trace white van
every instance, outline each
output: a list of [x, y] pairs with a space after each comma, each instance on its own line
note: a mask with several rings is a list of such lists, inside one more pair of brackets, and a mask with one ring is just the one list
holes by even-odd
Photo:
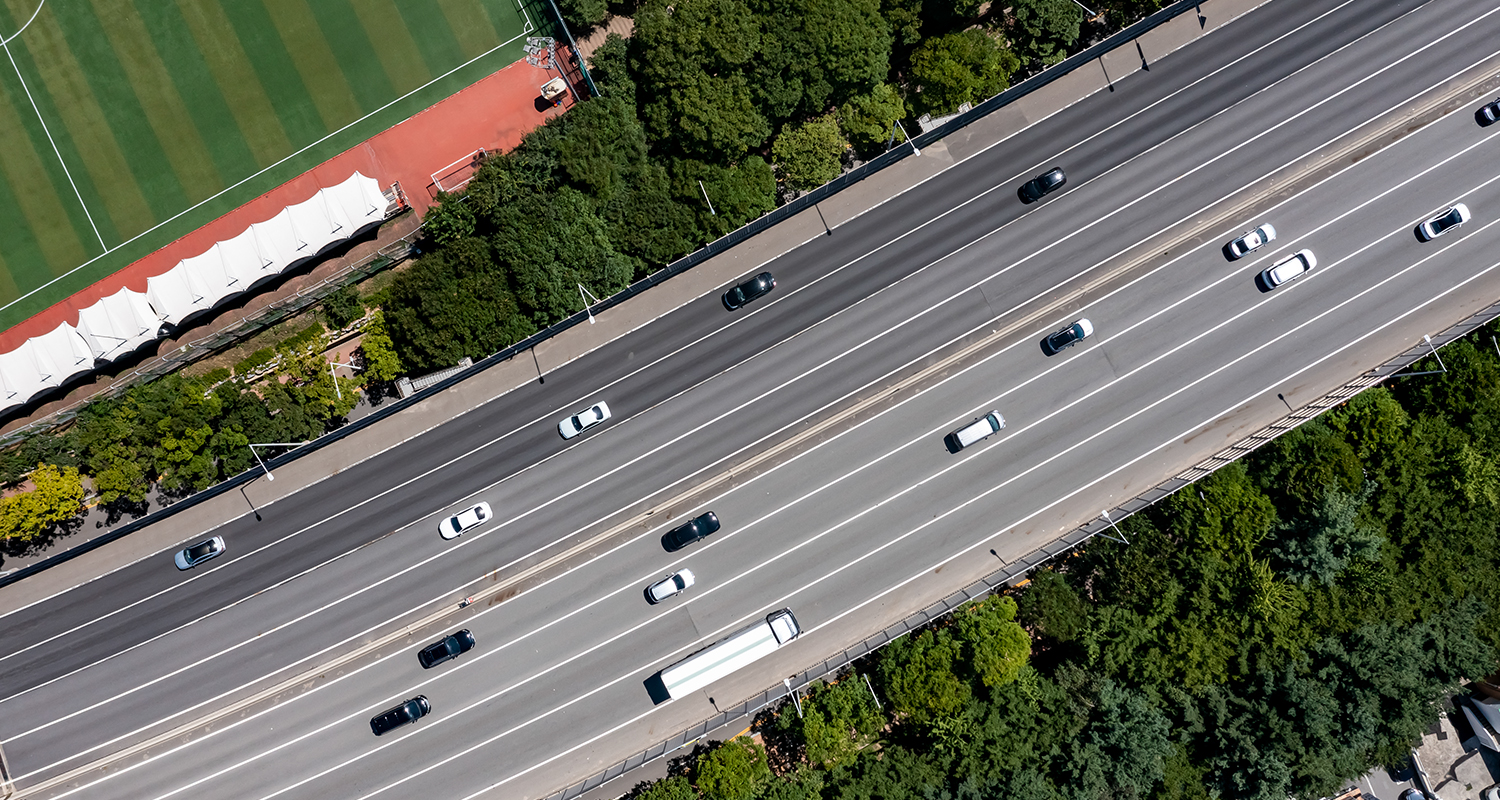
[[980, 441], [1005, 428], [1006, 423], [1002, 415], [997, 411], [991, 411], [970, 424], [951, 433], [947, 438], [951, 449], [956, 451]]

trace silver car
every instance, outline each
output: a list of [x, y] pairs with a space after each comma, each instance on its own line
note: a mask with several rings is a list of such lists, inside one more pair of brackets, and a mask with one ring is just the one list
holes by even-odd
[[1261, 277], [1267, 288], [1274, 288], [1298, 277], [1314, 268], [1318, 264], [1315, 255], [1309, 249], [1302, 249], [1273, 265], [1262, 272]]
[[589, 428], [593, 427], [609, 419], [612, 414], [605, 402], [601, 401], [561, 421], [558, 426], [559, 434], [565, 439], [571, 439]]
[[492, 518], [492, 512], [490, 507], [485, 501], [476, 505], [442, 521], [439, 526], [440, 535], [444, 540], [456, 538], [468, 530]]
[[222, 554], [226, 548], [224, 539], [217, 536], [184, 549], [175, 555], [175, 564], [179, 570], [187, 570]]
[[683, 592], [695, 584], [695, 576], [690, 570], [684, 569], [665, 578], [649, 586], [646, 590], [646, 598], [649, 604], [656, 604]]
[[1433, 218], [1421, 223], [1416, 230], [1416, 234], [1421, 241], [1430, 241], [1445, 233], [1450, 229], [1461, 225], [1471, 219], [1470, 211], [1464, 203], [1458, 203]]
[[1230, 242], [1226, 246], [1226, 255], [1231, 260], [1236, 260], [1259, 248], [1267, 243], [1276, 239], [1276, 230], [1271, 224], [1265, 223], [1254, 229], [1243, 234]]

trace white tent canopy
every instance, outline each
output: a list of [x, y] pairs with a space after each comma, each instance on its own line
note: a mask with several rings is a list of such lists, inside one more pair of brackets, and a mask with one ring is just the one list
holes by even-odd
[[192, 314], [211, 308], [228, 297], [248, 291], [254, 284], [274, 276], [383, 221], [388, 203], [376, 180], [356, 172], [340, 184], [319, 190], [310, 200], [287, 207], [268, 220], [252, 224], [236, 237], [216, 243], [204, 253], [182, 260], [165, 273], [148, 279], [146, 294], [123, 289], [81, 310], [77, 327], [65, 323], [47, 334], [29, 339], [19, 349], [0, 355], [0, 411], [24, 403], [40, 392], [60, 385], [69, 378], [93, 368], [95, 360], [114, 360], [157, 338], [163, 322], [175, 326]]

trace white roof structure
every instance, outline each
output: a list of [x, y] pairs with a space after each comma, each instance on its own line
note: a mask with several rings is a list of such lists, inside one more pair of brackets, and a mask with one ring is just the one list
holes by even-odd
[[216, 243], [205, 252], [181, 261], [165, 273], [149, 278], [145, 294], [124, 288], [80, 311], [77, 327], [65, 323], [47, 334], [30, 339], [18, 349], [0, 355], [0, 411], [26, 402], [42, 391], [59, 386], [69, 378], [92, 369], [96, 360], [112, 361], [157, 338], [163, 323], [178, 325], [185, 319], [321, 253], [384, 220], [387, 201], [376, 180], [356, 172], [340, 184], [319, 190], [310, 200], [284, 208], [269, 220], [253, 224], [237, 236]]
[[96, 359], [109, 361], [131, 352], [157, 337], [161, 322], [148, 303], [145, 295], [124, 288], [79, 311], [78, 329], [92, 345]]

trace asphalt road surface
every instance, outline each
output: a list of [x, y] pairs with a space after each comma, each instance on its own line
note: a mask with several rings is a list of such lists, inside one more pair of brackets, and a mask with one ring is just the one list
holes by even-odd
[[[1478, 127], [1469, 102], [1409, 120], [1411, 109], [1500, 52], [1494, 36], [1500, 10], [1454, 0], [1418, 2], [1276, 2], [990, 149], [948, 143], [961, 165], [769, 264], [780, 285], [771, 295], [731, 314], [711, 295], [421, 437], [220, 529], [231, 552], [190, 573], [178, 573], [167, 552], [5, 617], [0, 625], [0, 741], [18, 786], [51, 798], [542, 797], [756, 692], [1037, 546], [1198, 459], [1206, 445], [1257, 429], [1292, 405], [1404, 348], [1472, 298], [1500, 298], [1500, 127]], [[782, 605], [794, 608], [805, 635], [773, 657], [684, 700], [654, 705], [643, 683], [662, 667]], [[575, 542], [590, 542], [562, 567], [327, 670], [316, 669]], [[299, 684], [194, 732], [52, 786], [53, 779], [225, 707], [281, 679], [307, 675]], [[1317, 154], [1386, 119], [1403, 135], [1359, 158], [1310, 169]], [[457, 626], [474, 630], [477, 650], [430, 671], [418, 667], [415, 650]], [[370, 716], [418, 693], [431, 698], [433, 715], [383, 738], [370, 735]], [[659, 544], [665, 530], [710, 507], [725, 523], [719, 534], [672, 555]], [[955, 455], [942, 436], [993, 407], [1006, 415], [1008, 429]], [[1473, 221], [1429, 244], [1416, 241], [1413, 226], [1459, 200], [1474, 210]], [[615, 418], [569, 442], [558, 437], [557, 420], [597, 399], [607, 399]], [[1015, 187], [1052, 163], [1068, 169], [1068, 187], [1035, 205], [1021, 205]], [[451, 542], [437, 537], [438, 520], [481, 499], [497, 519]], [[1270, 291], [1257, 273], [1302, 247], [1317, 253], [1316, 269]], [[641, 597], [646, 584], [684, 566], [698, 574], [698, 586], [654, 608]], [[1269, 220], [1279, 239], [1238, 262], [1220, 252], [1227, 239]], [[1086, 316], [1097, 334], [1054, 357], [1042, 354], [1042, 336]]]

